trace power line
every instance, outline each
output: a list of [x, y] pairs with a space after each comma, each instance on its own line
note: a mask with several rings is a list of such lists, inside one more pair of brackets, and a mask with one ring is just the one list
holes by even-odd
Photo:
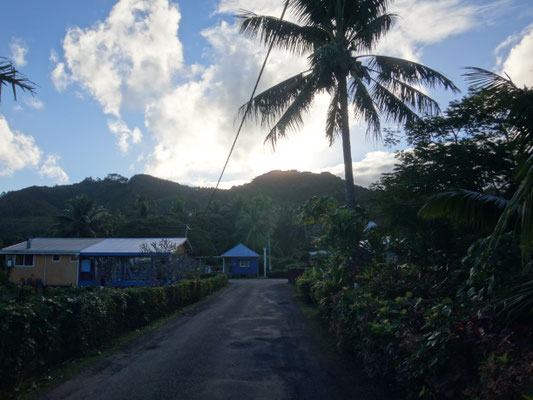
[[[242, 117], [240, 124], [233, 142], [221, 173], [205, 210], [209, 210], [209, 209], [224, 173], [234, 149], [247, 115], [250, 110], [254, 96], [266, 65], [268, 59], [274, 44], [274, 37], [270, 44], [266, 55], [260, 71], [256, 81], [251, 95], [245, 111]], [[286, 0], [283, 10], [276, 29], [276, 33], [278, 31], [287, 9], [288, 8], [289, 0]]]

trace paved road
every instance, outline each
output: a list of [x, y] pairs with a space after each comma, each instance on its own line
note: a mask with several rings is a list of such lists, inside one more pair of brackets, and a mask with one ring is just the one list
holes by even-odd
[[360, 396], [362, 382], [352, 379], [347, 382], [346, 373], [338, 362], [319, 345], [283, 280], [235, 280], [230, 288], [186, 314], [147, 334], [119, 350], [114, 355], [99, 361], [45, 395], [41, 399], [128, 399], [233, 399], [237, 400], [260, 399], [270, 400], [285, 399], [351, 399], [366, 400], [375, 398], [374, 394]]

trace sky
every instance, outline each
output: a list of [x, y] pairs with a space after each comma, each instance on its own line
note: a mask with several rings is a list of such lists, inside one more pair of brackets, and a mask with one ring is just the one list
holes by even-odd
[[[262, 44], [239, 35], [234, 14], [243, 9], [279, 17], [283, 0], [108, 0], [75, 1], [69, 0], [19, 0], [4, 3], [0, 16], [0, 56], [7, 58], [37, 86], [35, 96], [18, 92], [16, 102], [9, 90], [3, 90], [0, 105], [0, 192], [20, 189], [31, 185], [49, 186], [79, 182], [87, 177], [100, 178], [114, 172], [127, 177], [143, 173], [193, 186], [215, 186], [237, 129], [237, 110], [249, 97], [266, 51]], [[437, 89], [428, 92], [445, 108], [449, 101], [458, 99], [467, 91], [463, 75], [465, 66], [474, 66], [508, 74], [517, 85], [533, 86], [533, 0], [396, 0], [389, 10], [398, 15], [392, 29], [374, 53], [401, 57], [426, 64], [452, 79], [464, 92], [456, 96]], [[221, 184], [225, 188], [244, 183], [269, 170], [328, 171], [343, 177], [342, 149], [339, 139], [330, 147], [324, 133], [328, 95], [318, 96], [301, 129], [278, 143], [275, 150], [263, 142], [268, 130], [249, 121], [243, 129]], [[355, 183], [366, 187], [393, 168], [395, 151], [406, 147], [403, 143], [392, 149], [366, 137], [366, 128], [359, 121], [351, 120], [351, 136]], [[306, 59], [276, 49], [271, 55], [258, 91], [306, 69]]]

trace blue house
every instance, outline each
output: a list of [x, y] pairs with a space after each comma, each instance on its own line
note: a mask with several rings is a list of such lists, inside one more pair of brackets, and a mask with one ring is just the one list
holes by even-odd
[[258, 275], [259, 255], [242, 244], [240, 244], [218, 257], [223, 259], [223, 273], [230, 273], [234, 275]]

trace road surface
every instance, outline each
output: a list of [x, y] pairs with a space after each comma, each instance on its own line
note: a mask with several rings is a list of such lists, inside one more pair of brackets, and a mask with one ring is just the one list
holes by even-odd
[[296, 399], [351, 399], [366, 400], [382, 398], [360, 378], [350, 375], [336, 359], [319, 343], [292, 297], [293, 293], [283, 280], [234, 280], [229, 289], [161, 327], [144, 335], [118, 350], [112, 355], [95, 363], [40, 398], [45, 399], [97, 399], [101, 400], [170, 399], [231, 399], [240, 400], [263, 399], [267, 400]]

